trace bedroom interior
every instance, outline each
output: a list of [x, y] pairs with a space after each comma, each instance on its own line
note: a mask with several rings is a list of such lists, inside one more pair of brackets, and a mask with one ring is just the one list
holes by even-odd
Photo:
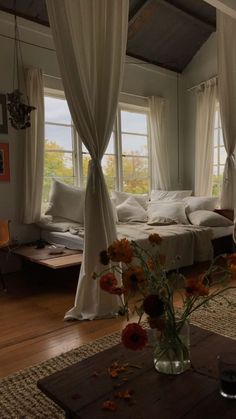
[[[162, 238], [161, 251], [166, 257], [166, 270], [180, 269], [189, 277], [197, 278], [216, 255], [234, 253], [234, 209], [235, 205], [234, 122], [231, 117], [236, 109], [236, 87], [233, 74], [236, 57], [232, 50], [236, 42], [236, 7], [231, 0], [140, 0], [101, 2], [108, 7], [110, 39], [103, 44], [103, 36], [97, 38], [97, 56], [90, 34], [96, 38], [104, 18], [98, 6], [100, 0], [90, 1], [91, 9], [78, 0], [84, 13], [73, 20], [73, 14], [64, 0], [58, 9], [54, 0], [13, 0], [7, 2], [0, 0], [0, 49], [4, 58], [0, 63], [0, 95], [12, 92], [14, 59], [14, 35], [15, 15], [17, 19], [29, 104], [37, 109], [31, 113], [31, 127], [18, 131], [0, 118], [0, 143], [9, 145], [9, 180], [0, 179], [0, 220], [10, 220], [10, 241], [8, 249], [0, 249], [0, 307], [1, 313], [0, 378], [44, 361], [122, 329], [126, 321], [123, 317], [114, 317], [118, 310], [117, 296], [104, 296], [96, 283], [87, 279], [102, 267], [98, 260], [99, 252], [116, 239], [127, 238], [145, 246], [149, 235], [157, 232]], [[11, 400], [0, 387], [5, 401], [5, 417], [11, 417], [9, 407]], [[217, 334], [218, 313], [208, 329]], [[200, 315], [192, 324], [207, 329]], [[63, 10], [69, 13], [71, 32], [64, 21]], [[225, 308], [229, 323], [234, 324], [234, 315]], [[49, 365], [39, 378], [54, 371]], [[30, 417], [36, 417], [29, 405], [25, 406]], [[61, 417], [61, 412], [52, 410], [51, 415]], [[62, 361], [61, 369], [74, 361]], [[18, 376], [15, 386], [20, 386], [22, 377]], [[229, 330], [224, 336], [236, 338]], [[94, 28], [88, 18], [93, 13]], [[88, 321], [62, 322], [66, 320], [93, 320]], [[176, 306], [180, 306], [180, 299], [176, 298]], [[42, 403], [42, 409], [50, 409]], [[15, 412], [20, 415], [17, 404]], [[71, 7], [77, 7], [69, 0]], [[81, 37], [80, 26], [84, 32]]]

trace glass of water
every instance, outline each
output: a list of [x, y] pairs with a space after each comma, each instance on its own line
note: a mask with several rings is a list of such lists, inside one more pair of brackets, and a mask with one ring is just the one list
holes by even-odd
[[236, 399], [236, 353], [230, 352], [224, 352], [218, 356], [219, 375], [220, 393], [222, 396], [231, 399]]

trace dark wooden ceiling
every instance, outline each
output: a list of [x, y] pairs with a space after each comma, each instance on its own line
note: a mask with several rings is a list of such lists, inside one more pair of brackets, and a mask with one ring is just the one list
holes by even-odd
[[[144, 61], [150, 63], [181, 73], [199, 49], [208, 38], [216, 29], [216, 13], [215, 8], [206, 3], [202, 0], [130, 0], [129, 17], [129, 23], [127, 49], [127, 55]], [[10, 13], [15, 13], [19, 16], [36, 22], [43, 25], [49, 26], [49, 24], [45, 0], [0, 0], [0, 10]]]

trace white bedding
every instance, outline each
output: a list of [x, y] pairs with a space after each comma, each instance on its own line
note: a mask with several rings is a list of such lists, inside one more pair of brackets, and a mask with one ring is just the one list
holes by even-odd
[[[150, 226], [145, 223], [118, 223], [117, 228], [118, 238], [126, 237], [130, 240], [135, 240], [143, 246], [148, 245], [147, 237], [152, 233], [157, 233], [164, 238], [159, 250], [166, 255], [166, 268], [171, 269], [191, 265], [195, 262], [212, 259], [213, 255], [213, 250], [211, 242], [212, 239], [232, 234], [233, 226], [227, 227], [217, 227], [213, 228], [188, 225]], [[84, 230], [79, 223], [76, 227], [75, 223], [67, 226], [69, 231], [53, 231], [53, 222], [49, 227], [48, 223], [46, 230], [42, 229], [41, 234], [42, 238], [51, 244], [64, 244], [67, 248], [74, 249], [83, 250], [84, 234]]]

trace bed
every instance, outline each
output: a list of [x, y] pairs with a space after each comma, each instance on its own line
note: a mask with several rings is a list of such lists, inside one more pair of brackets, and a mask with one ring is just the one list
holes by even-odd
[[[225, 227], [206, 227], [180, 224], [164, 226], [151, 226], [145, 223], [132, 222], [128, 223], [117, 223], [117, 234], [119, 239], [125, 237], [130, 240], [135, 240], [144, 247], [148, 246], [148, 242], [147, 237], [153, 233], [158, 233], [163, 239], [162, 243], [160, 247], [160, 252], [166, 255], [166, 269], [168, 270], [191, 265], [196, 262], [200, 262], [208, 260], [219, 254], [232, 252], [232, 241], [233, 225]], [[84, 229], [82, 225], [68, 222], [66, 226], [62, 223], [61, 229], [67, 228], [66, 231], [55, 231], [61, 227], [56, 223], [40, 224], [42, 239], [51, 244], [62, 244], [71, 249], [83, 250], [84, 240]]]
[[[144, 247], [149, 246], [148, 236], [152, 233], [158, 233], [163, 239], [160, 250], [166, 257], [166, 269], [168, 270], [191, 265], [196, 262], [208, 261], [215, 255], [232, 252], [233, 218], [233, 211], [227, 210], [220, 210], [214, 211], [218, 204], [218, 197], [199, 197], [191, 195], [192, 190], [165, 191], [161, 190], [152, 190], [149, 194], [133, 194], [125, 192], [111, 191], [111, 203], [115, 222], [116, 221], [118, 238], [126, 238], [136, 241]], [[47, 216], [39, 224], [42, 239], [51, 244], [61, 244], [70, 249], [83, 250], [84, 244], [84, 208], [85, 190], [64, 184], [54, 178], [50, 198], [49, 206], [46, 212]]]

